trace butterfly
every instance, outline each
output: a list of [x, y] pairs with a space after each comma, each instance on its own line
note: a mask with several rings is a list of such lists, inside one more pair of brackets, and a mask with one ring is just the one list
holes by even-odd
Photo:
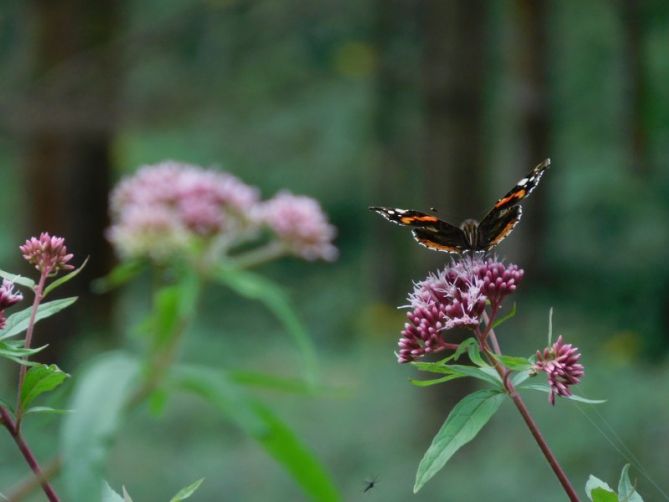
[[390, 221], [399, 225], [412, 227], [412, 233], [417, 242], [428, 249], [449, 253], [482, 252], [489, 251], [505, 239], [520, 221], [522, 214], [520, 202], [527, 198], [538, 184], [545, 171], [550, 165], [550, 159], [545, 159], [520, 180], [513, 189], [497, 201], [493, 207], [480, 222], [468, 218], [458, 227], [442, 220], [434, 215], [413, 210], [373, 206], [369, 208]]

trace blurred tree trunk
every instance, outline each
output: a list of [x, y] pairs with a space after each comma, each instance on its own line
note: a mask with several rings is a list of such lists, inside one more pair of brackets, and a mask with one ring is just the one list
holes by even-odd
[[108, 222], [107, 203], [111, 173], [111, 146], [114, 133], [115, 99], [119, 80], [117, 59], [112, 42], [115, 33], [120, 3], [115, 0], [99, 0], [92, 2], [81, 0], [33, 0], [30, 5], [34, 26], [33, 80], [26, 94], [29, 112], [24, 124], [25, 179], [29, 200], [27, 234], [32, 235], [45, 231], [65, 237], [68, 247], [75, 255], [75, 263], [79, 264], [89, 255], [90, 261], [84, 272], [66, 287], [67, 293], [81, 296], [78, 305], [47, 322], [42, 329], [37, 330], [37, 344], [49, 343], [50, 347], [40, 355], [48, 361], [58, 360], [66, 347], [78, 333], [84, 320], [99, 330], [108, 327], [111, 314], [109, 299], [92, 295], [89, 288], [90, 281], [108, 271], [111, 262], [110, 249], [102, 234]]
[[648, 145], [648, 132], [644, 117], [647, 87], [643, 65], [642, 28], [642, 13], [643, 3], [637, 0], [621, 0], [620, 14], [623, 33], [623, 53], [626, 102], [626, 131], [631, 143], [629, 156], [630, 168], [638, 174], [647, 174], [649, 169], [647, 153]]
[[[416, 8], [413, 0], [377, 0], [374, 33], [377, 57], [377, 69], [374, 82], [375, 90], [375, 103], [372, 127], [375, 146], [372, 180], [373, 184], [371, 204], [404, 207], [417, 203], [419, 198], [414, 190], [418, 147], [408, 119], [411, 115], [411, 97], [416, 95], [415, 72], [412, 67], [413, 61], [406, 56], [411, 54], [412, 32], [416, 25]], [[408, 233], [379, 220], [372, 225], [372, 256], [370, 263], [375, 298], [385, 304], [395, 305], [406, 295], [411, 283], [416, 250]]]
[[[427, 0], [422, 3], [423, 35], [424, 39], [422, 73], [423, 79], [425, 192], [428, 204], [436, 207], [442, 217], [457, 226], [466, 218], [480, 218], [491, 202], [484, 198], [486, 186], [483, 146], [483, 103], [485, 64], [485, 3], [480, 0]], [[435, 259], [443, 263], [443, 256], [437, 255]]]
[[[522, 153], [518, 176], [523, 176], [531, 168], [550, 155], [550, 107], [548, 87], [548, 67], [549, 63], [548, 44], [548, 11], [549, 4], [547, 0], [515, 0], [516, 22], [516, 45], [514, 50], [519, 86], [519, 110], [520, 116]], [[531, 203], [531, 209], [523, 216], [524, 224], [521, 230], [527, 234], [524, 241], [532, 245], [520, 246], [521, 260], [534, 275], [546, 276], [545, 261], [546, 232], [548, 227], [547, 192], [540, 197], [534, 197]]]
[[[485, 35], [486, 9], [484, 0], [426, 0], [421, 3], [423, 46], [422, 66], [424, 121], [423, 163], [425, 172], [425, 190], [428, 206], [436, 206], [440, 217], [456, 225], [466, 218], [479, 218], [491, 202], [484, 198], [486, 184], [483, 147], [484, 83], [486, 64], [486, 39]], [[431, 409], [436, 419], [443, 419], [454, 404], [473, 389], [470, 381], [458, 380], [436, 388], [421, 389], [431, 394]], [[443, 266], [448, 259], [444, 253], [425, 252], [425, 259], [432, 269]], [[469, 331], [458, 335], [449, 332], [449, 342], [458, 343], [469, 335]]]

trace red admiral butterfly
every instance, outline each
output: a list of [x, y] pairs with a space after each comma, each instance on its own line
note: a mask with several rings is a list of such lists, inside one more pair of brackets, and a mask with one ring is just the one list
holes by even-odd
[[546, 159], [531, 170], [526, 177], [520, 180], [514, 188], [496, 202], [494, 206], [487, 214], [480, 223], [472, 219], [465, 220], [459, 228], [438, 218], [434, 215], [412, 210], [395, 209], [384, 207], [369, 207], [388, 220], [399, 225], [413, 227], [412, 234], [419, 244], [433, 250], [451, 253], [463, 253], [469, 251], [489, 251], [507, 237], [519, 222], [522, 214], [522, 209], [519, 203], [531, 193], [538, 184], [545, 171], [550, 165], [550, 159]]

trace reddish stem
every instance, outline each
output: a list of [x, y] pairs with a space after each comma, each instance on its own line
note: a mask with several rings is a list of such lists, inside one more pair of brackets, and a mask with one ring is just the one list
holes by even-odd
[[13, 438], [28, 464], [36, 477], [41, 480], [40, 484], [49, 501], [54, 502], [60, 502], [59, 498], [50, 484], [46, 479], [40, 466], [34, 455], [22, 435], [18, 424], [13, 421], [11, 416], [4, 406], [0, 406], [0, 417], [3, 424]]
[[510, 371], [500, 364], [498, 360], [492, 356], [486, 341], [489, 337], [493, 344], [496, 353], [501, 354], [496, 336], [492, 327], [498, 309], [493, 309], [489, 318], [485, 312], [483, 317], [485, 324], [483, 332], [478, 330], [477, 335], [482, 350], [488, 359], [495, 368], [502, 379], [505, 389], [520, 413], [534, 438], [569, 498], [570, 502], [579, 502], [579, 499], [566, 474], [558, 462], [556, 458], [540, 431], [537, 425], [515, 387], [510, 380]]
[[[43, 294], [45, 283], [51, 269], [46, 268], [41, 274], [38, 284], [34, 292], [35, 294], [28, 326], [25, 339], [24, 348], [29, 349], [31, 345], [35, 322], [39, 306], [43, 298]], [[25, 377], [27, 370], [27, 365], [20, 365], [16, 407], [17, 413], [17, 429], [20, 429], [22, 412], [23, 412], [21, 404], [21, 395]], [[25, 356], [26, 361], [29, 356]]]

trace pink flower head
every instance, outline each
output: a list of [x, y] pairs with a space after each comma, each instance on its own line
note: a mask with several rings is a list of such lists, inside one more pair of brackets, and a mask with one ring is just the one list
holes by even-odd
[[183, 250], [195, 238], [211, 239], [252, 227], [253, 223], [249, 216], [257, 204], [259, 197], [258, 190], [245, 184], [230, 174], [220, 171], [204, 169], [198, 166], [169, 161], [140, 168], [136, 174], [121, 181], [113, 191], [110, 198], [112, 225], [106, 234], [121, 256], [149, 256], [155, 259], [161, 259]]
[[6, 319], [4, 309], [12, 306], [23, 299], [23, 295], [19, 292], [13, 292], [14, 283], [8, 280], [3, 279], [2, 285], [0, 288], [0, 329], [4, 329], [6, 323]]
[[515, 291], [517, 284], [522, 277], [523, 271], [514, 265], [507, 266], [495, 259], [484, 259], [478, 256], [474, 256], [455, 261], [435, 274], [431, 274], [424, 280], [416, 284], [409, 298], [411, 310], [407, 314], [407, 320], [399, 341], [398, 362], [405, 363], [418, 359], [428, 353], [444, 350], [446, 346], [442, 336], [442, 332], [461, 327], [471, 329], [478, 327], [488, 299], [499, 305], [505, 296]]
[[14, 305], [23, 299], [23, 295], [19, 292], [14, 292], [14, 283], [6, 279], [3, 279], [2, 284], [0, 288], [0, 310], [3, 310]]
[[35, 266], [36, 269], [43, 273], [54, 275], [61, 270], [70, 270], [75, 267], [68, 263], [74, 256], [68, 253], [64, 238], [52, 236], [44, 231], [39, 238], [33, 237], [26, 241], [24, 245], [20, 246], [20, 250], [27, 261]]
[[565, 397], [571, 396], [572, 393], [569, 387], [579, 383], [584, 373], [584, 366], [577, 362], [581, 356], [577, 348], [569, 344], [565, 344], [560, 336], [554, 344], [550, 347], [545, 348], [543, 352], [538, 351], [536, 356], [537, 360], [532, 369], [535, 374], [541, 371], [545, 372], [548, 377], [548, 381], [551, 391], [549, 395], [549, 402], [554, 406], [556, 394]]
[[294, 195], [283, 190], [261, 206], [256, 215], [259, 221], [267, 225], [277, 236], [291, 253], [309, 260], [323, 259], [329, 261], [335, 260], [338, 254], [336, 247], [332, 243], [336, 233], [335, 227], [329, 223], [318, 202], [311, 197]]

